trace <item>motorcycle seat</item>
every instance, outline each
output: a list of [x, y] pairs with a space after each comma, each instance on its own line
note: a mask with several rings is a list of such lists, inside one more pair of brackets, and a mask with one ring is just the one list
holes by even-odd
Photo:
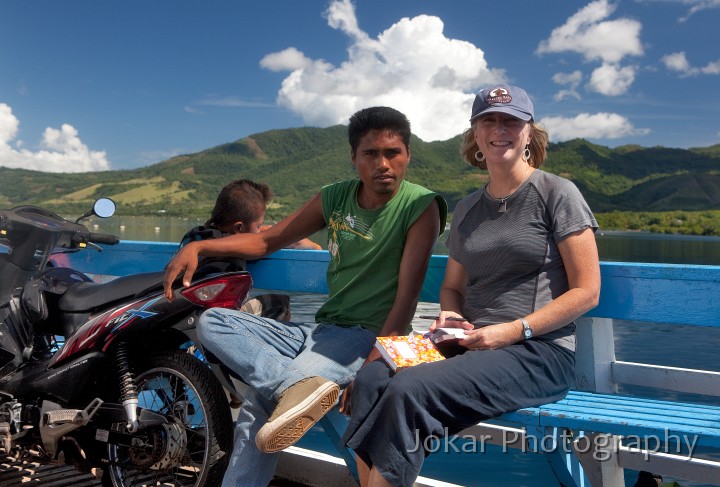
[[113, 302], [147, 293], [151, 291], [161, 292], [165, 271], [161, 271], [120, 277], [112, 281], [105, 283], [82, 282], [71, 286], [60, 299], [58, 305], [60, 310], [66, 312], [77, 312], [90, 311], [96, 308]]

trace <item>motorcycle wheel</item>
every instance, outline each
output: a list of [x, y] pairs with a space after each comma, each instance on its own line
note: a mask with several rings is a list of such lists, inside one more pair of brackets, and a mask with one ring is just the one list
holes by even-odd
[[[102, 477], [103, 485], [108, 487], [171, 486], [193, 487], [216, 486], [221, 484], [232, 447], [232, 420], [224, 391], [206, 365], [190, 354], [178, 351], [169, 351], [155, 354], [143, 360], [134, 367], [139, 372], [134, 380], [137, 386], [139, 406], [166, 415], [169, 424], [138, 432], [145, 438], [140, 448], [108, 445], [108, 455], [109, 463]], [[116, 427], [124, 428], [124, 424]]]

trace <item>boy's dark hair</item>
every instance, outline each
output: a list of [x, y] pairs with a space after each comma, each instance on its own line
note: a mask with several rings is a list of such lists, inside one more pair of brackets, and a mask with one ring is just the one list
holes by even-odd
[[222, 189], [217, 198], [209, 220], [205, 223], [205, 227], [217, 227], [238, 221], [248, 224], [259, 219], [273, 195], [268, 185], [263, 183], [259, 183], [246, 179], [238, 179], [229, 183]]
[[395, 109], [388, 107], [379, 106], [366, 108], [357, 112], [350, 117], [348, 129], [348, 136], [353, 156], [355, 154], [361, 138], [370, 130], [388, 130], [397, 134], [401, 137], [407, 149], [409, 149], [411, 133], [410, 123], [406, 116], [401, 112]]

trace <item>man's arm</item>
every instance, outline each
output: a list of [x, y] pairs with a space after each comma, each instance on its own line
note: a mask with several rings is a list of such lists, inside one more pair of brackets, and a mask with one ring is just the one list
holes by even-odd
[[389, 336], [401, 334], [405, 334], [408, 326], [412, 321], [432, 251], [440, 231], [440, 219], [437, 201], [433, 200], [423, 213], [413, 224], [408, 231], [401, 261], [400, 268], [397, 294], [393, 305], [378, 336]]
[[[440, 215], [437, 200], [433, 201], [423, 213], [408, 230], [400, 266], [398, 288], [395, 300], [391, 309], [378, 336], [395, 336], [406, 333], [408, 326], [411, 322], [414, 315], [431, 254], [440, 231]], [[353, 383], [349, 383], [340, 400], [340, 412], [349, 415], [352, 410], [351, 400]], [[368, 363], [382, 357], [374, 347], [364, 363]]]
[[199, 256], [236, 257], [247, 259], [258, 259], [312, 234], [323, 228], [325, 224], [320, 193], [318, 193], [292, 214], [268, 230], [258, 233], [245, 233], [230, 235], [226, 237], [191, 242], [183, 247], [173, 258], [167, 266], [164, 281], [165, 296], [168, 300], [172, 299], [172, 283], [182, 274], [183, 287], [188, 287], [197, 268]]
[[322, 250], [322, 246], [318, 244], [307, 238], [301, 240], [289, 245], [289, 246], [285, 247], [289, 249], [302, 250]]
[[[288, 249], [305, 250], [322, 250], [322, 247], [308, 238], [304, 238], [284, 247]], [[265, 231], [275, 226], [271, 224], [265, 224], [260, 227], [260, 232]]]

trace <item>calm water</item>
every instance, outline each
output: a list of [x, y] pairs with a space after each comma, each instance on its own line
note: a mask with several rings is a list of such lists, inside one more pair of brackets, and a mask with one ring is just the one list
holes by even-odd
[[[513, 449], [503, 453], [498, 447], [488, 446], [489, 454], [475, 453], [433, 454], [427, 460], [421, 475], [463, 485], [499, 487], [513, 486], [524, 487], [553, 487], [557, 485], [544, 459], [538, 455], [516, 453]], [[647, 324], [628, 322], [616, 322], [615, 337], [616, 356], [620, 360], [654, 363], [662, 365], [720, 371], [720, 366], [714, 353], [697, 349], [695, 345], [698, 332], [697, 328], [662, 325], [653, 325], [653, 336], [648, 340]], [[720, 237], [693, 237], [660, 235], [636, 232], [599, 232], [596, 237], [601, 261], [720, 265]], [[108, 220], [94, 220], [90, 226], [92, 231], [117, 234], [122, 240], [179, 241], [188, 228], [203, 223], [199, 220], [162, 217], [115, 217]], [[299, 294], [292, 297], [293, 320], [312, 320], [316, 309], [323, 302], [324, 296]], [[336, 454], [322, 431], [315, 427], [300, 441], [299, 446]], [[720, 329], [703, 329], [703, 341], [716, 345], [715, 349], [720, 348]], [[440, 305], [433, 303], [420, 303], [416, 314], [436, 314]], [[626, 486], [633, 487], [637, 472], [627, 471]], [[442, 236], [433, 253], [447, 254]], [[420, 331], [430, 324], [425, 320], [416, 319], [413, 326]], [[682, 487], [704, 487], [703, 484], [679, 481]], [[311, 237], [318, 243], [323, 244], [323, 233]], [[687, 399], [681, 395], [671, 394], [666, 399]], [[711, 397], [708, 401], [719, 404], [720, 400]], [[645, 391], [659, 396], [661, 392]]]
[[656, 234], [641, 232], [599, 232], [596, 239], [601, 260], [606, 261], [632, 262], [675, 263], [682, 264], [720, 265], [720, 237], [689, 236]]
[[[627, 262], [677, 263], [711, 265], [720, 265], [720, 237], [702, 237], [654, 234], [641, 232], [618, 232], [604, 231], [596, 235], [600, 257], [604, 261]], [[158, 217], [115, 217], [105, 220], [95, 218], [88, 225], [92, 231], [115, 234], [123, 240], [141, 240], [178, 242], [189, 228], [204, 223], [199, 219], [157, 216]], [[448, 254], [445, 244], [446, 232], [440, 238], [434, 250], [434, 254]], [[325, 233], [321, 232], [310, 237], [321, 245], [325, 244]]]

